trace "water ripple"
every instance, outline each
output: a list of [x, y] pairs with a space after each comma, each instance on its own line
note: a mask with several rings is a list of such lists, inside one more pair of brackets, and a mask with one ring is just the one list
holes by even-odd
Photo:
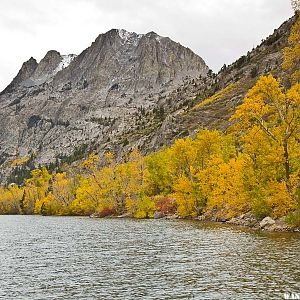
[[31, 299], [35, 300], [52, 299], [171, 299], [283, 299], [283, 292], [300, 292], [300, 236], [296, 234], [271, 234], [255, 233], [235, 227], [180, 221], [153, 220], [141, 221], [132, 220], [26, 216], [0, 216], [0, 299]]

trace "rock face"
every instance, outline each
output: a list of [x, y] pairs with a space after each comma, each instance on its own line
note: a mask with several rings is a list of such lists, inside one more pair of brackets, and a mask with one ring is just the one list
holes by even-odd
[[[93, 44], [78, 56], [72, 55], [61, 56], [59, 52], [52, 50], [38, 63], [32, 58], [24, 64], [16, 77], [12, 82], [0, 95], [0, 154], [3, 174], [9, 167], [9, 161], [16, 157], [33, 156], [35, 164], [47, 164], [63, 157], [69, 156], [77, 149], [85, 145], [106, 150], [110, 149], [118, 152], [127, 143], [123, 138], [126, 133], [138, 131], [137, 125], [147, 113], [151, 113], [155, 110], [159, 111], [160, 104], [171, 92], [175, 91], [188, 80], [201, 77], [206, 78], [209, 70], [204, 61], [189, 49], [165, 37], [160, 36], [153, 32], [144, 35], [113, 29], [106, 33], [99, 35]], [[142, 144], [143, 133], [140, 133], [131, 146]]]
[[[67, 67], [70, 62], [76, 57], [75, 55], [61, 56], [60, 53], [54, 50], [50, 50], [40, 62], [37, 67], [35, 71], [30, 78], [31, 79], [27, 79], [28, 83], [26, 85], [26, 81], [22, 83], [26, 87], [41, 85], [50, 80], [60, 71], [65, 67]], [[70, 58], [67, 64], [66, 58]]]

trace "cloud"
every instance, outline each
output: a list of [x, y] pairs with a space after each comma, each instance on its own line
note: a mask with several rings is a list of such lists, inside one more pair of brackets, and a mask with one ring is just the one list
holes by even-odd
[[163, 36], [168, 36], [174, 40], [190, 48], [205, 59], [206, 63], [216, 72], [224, 63], [229, 64], [259, 43], [284, 21], [292, 15], [289, 0], [162, 0], [158, 1], [150, 0], [45, 0], [1, 0], [0, 21], [0, 34], [2, 39], [0, 63], [0, 91], [8, 84], [16, 74], [23, 62], [27, 60], [32, 56], [40, 60], [50, 48], [57, 50], [64, 54], [71, 53], [79, 53], [91, 44], [99, 34], [107, 31], [112, 28], [122, 28], [140, 33], [154, 31]]

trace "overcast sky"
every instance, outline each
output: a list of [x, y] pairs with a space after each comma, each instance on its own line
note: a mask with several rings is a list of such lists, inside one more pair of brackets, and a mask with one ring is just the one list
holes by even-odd
[[162, 36], [166, 36], [190, 48], [204, 59], [210, 68], [217, 72], [224, 63], [229, 64], [250, 50], [293, 14], [290, 4], [290, 0], [0, 0], [0, 35], [1, 39], [0, 74], [0, 90], [4, 89], [17, 73], [23, 62], [34, 56], [39, 62], [48, 50], [54, 49], [63, 54], [73, 53], [78, 54], [90, 45], [100, 33], [103, 33], [113, 28], [121, 28], [139, 33], [154, 31]]

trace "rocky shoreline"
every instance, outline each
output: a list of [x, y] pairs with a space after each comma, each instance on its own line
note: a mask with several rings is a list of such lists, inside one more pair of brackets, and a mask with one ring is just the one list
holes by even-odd
[[[159, 212], [154, 212], [153, 219], [178, 220], [192, 220], [200, 222], [212, 222], [222, 224], [226, 224], [239, 226], [252, 229], [257, 231], [276, 232], [291, 232], [300, 233], [300, 228], [289, 225], [286, 221], [286, 216], [275, 220], [270, 217], [266, 217], [260, 221], [256, 219], [254, 215], [250, 212], [241, 215], [230, 219], [225, 219], [213, 217], [208, 216], [204, 215], [194, 218], [187, 218], [181, 217], [176, 214], [172, 215], [163, 215]], [[127, 218], [132, 219], [133, 217], [129, 214], [125, 214], [117, 216], [107, 216], [113, 218]], [[89, 217], [94, 218], [102, 218], [96, 214], [94, 214]]]
[[247, 213], [240, 216], [233, 218], [229, 220], [221, 221], [223, 223], [228, 224], [246, 227], [251, 229], [256, 230], [271, 232], [299, 232], [300, 234], [300, 229], [299, 227], [295, 227], [291, 225], [286, 222], [286, 217], [283, 217], [275, 220], [270, 217], [266, 217], [260, 221], [255, 218], [251, 213]]

